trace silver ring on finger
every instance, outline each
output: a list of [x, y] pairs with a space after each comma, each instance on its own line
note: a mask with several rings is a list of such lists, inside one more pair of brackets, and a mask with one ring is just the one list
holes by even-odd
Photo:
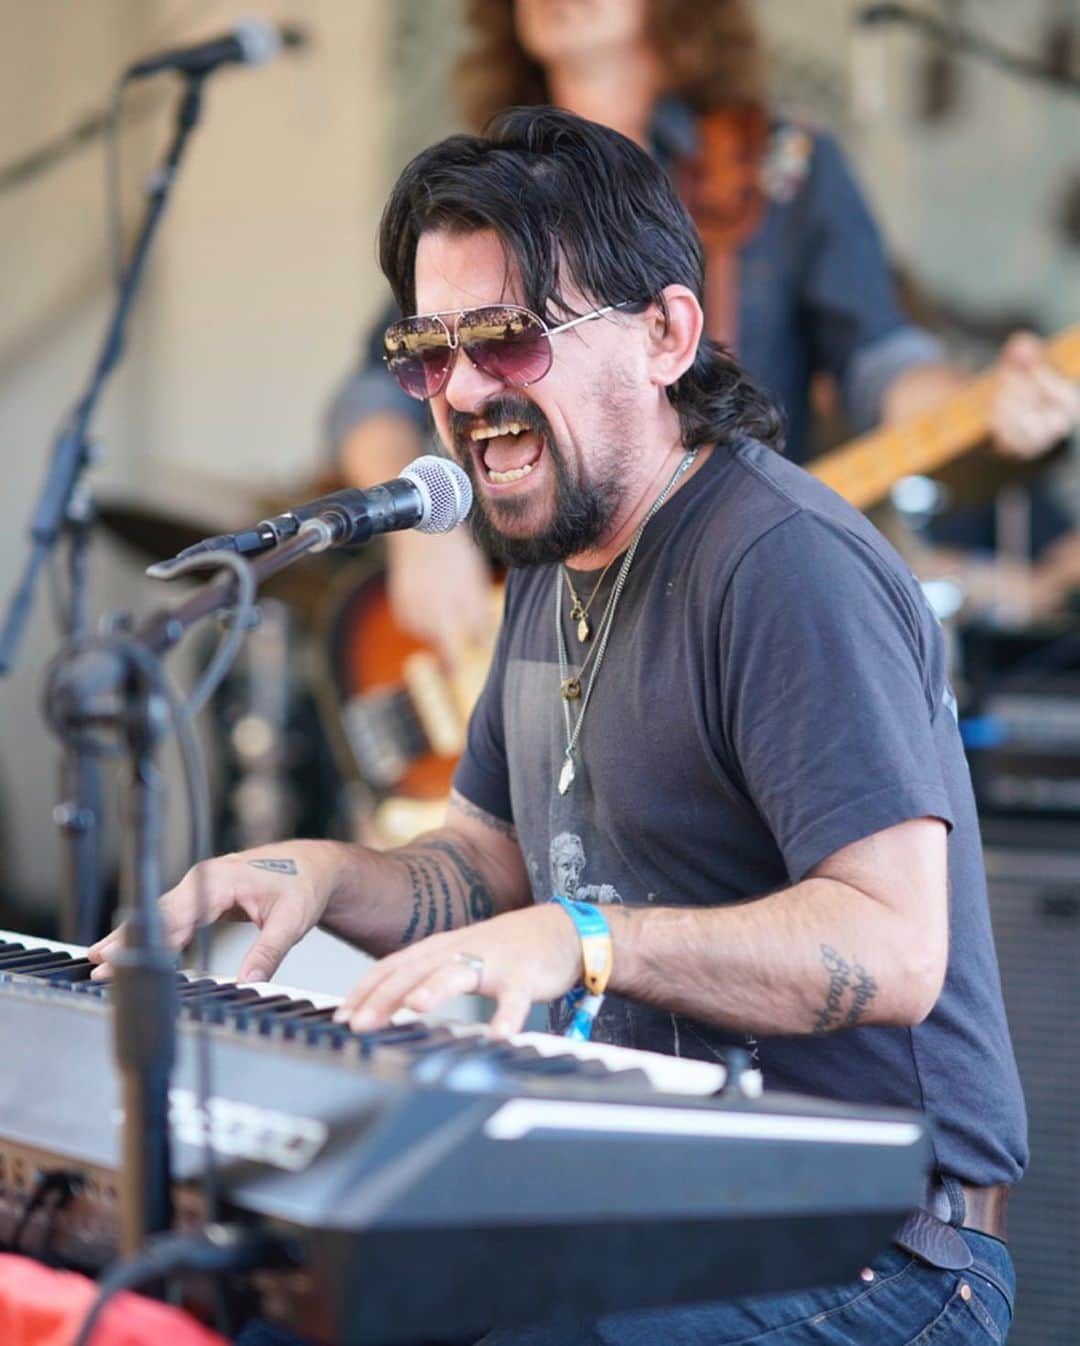
[[457, 952], [454, 960], [465, 964], [475, 973], [476, 982], [470, 993], [474, 994], [478, 993], [483, 983], [485, 967], [484, 960], [479, 956], [466, 952]]

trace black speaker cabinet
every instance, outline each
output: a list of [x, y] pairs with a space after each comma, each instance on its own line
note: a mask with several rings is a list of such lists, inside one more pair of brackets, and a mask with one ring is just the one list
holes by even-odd
[[986, 853], [992, 915], [1009, 1021], [1027, 1101], [1032, 1159], [1027, 1175], [1011, 1196], [1009, 1210], [1010, 1244], [1017, 1270], [1018, 1296], [1010, 1346], [1075, 1346], [1080, 1339], [1080, 980], [1080, 838], [1075, 851], [990, 846]]

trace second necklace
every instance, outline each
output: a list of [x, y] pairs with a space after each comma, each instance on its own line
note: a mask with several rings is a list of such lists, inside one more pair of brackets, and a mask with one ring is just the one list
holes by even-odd
[[[557, 568], [555, 574], [555, 619], [559, 660], [560, 692], [567, 740], [557, 784], [559, 795], [566, 795], [575, 780], [574, 753], [588, 706], [605, 653], [617, 606], [639, 543], [646, 526], [664, 503], [679, 480], [694, 461], [696, 450], [689, 450], [683, 457], [669, 480], [635, 530], [625, 553], [606, 606], [597, 628], [597, 643], [588, 653], [595, 656], [587, 685], [582, 689], [580, 678], [569, 678], [569, 658], [562, 620], [562, 567]], [[580, 698], [581, 703], [575, 720], [571, 718], [571, 702]]]

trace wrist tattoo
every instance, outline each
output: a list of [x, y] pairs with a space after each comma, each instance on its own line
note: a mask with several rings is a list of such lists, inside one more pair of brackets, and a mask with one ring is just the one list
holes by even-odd
[[277, 873], [296, 876], [299, 872], [296, 862], [290, 858], [259, 858], [247, 861], [250, 867]]
[[475, 921], [487, 919], [494, 913], [494, 901], [480, 874], [452, 843], [441, 839], [419, 843], [401, 856], [409, 882], [411, 905], [409, 920], [401, 938], [403, 945], [430, 935], [440, 927], [446, 930]]
[[822, 944], [820, 948], [822, 962], [828, 977], [825, 1002], [814, 1018], [812, 1033], [822, 1034], [839, 1027], [853, 1027], [857, 1025], [876, 997], [878, 989], [875, 979], [857, 959], [849, 962], [828, 945]]

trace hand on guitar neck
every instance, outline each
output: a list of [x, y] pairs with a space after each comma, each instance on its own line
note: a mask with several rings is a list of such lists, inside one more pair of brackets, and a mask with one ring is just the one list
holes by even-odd
[[[1080, 374], [1075, 353], [1078, 342], [1076, 329], [1072, 329], [1050, 344], [1027, 332], [1015, 332], [1003, 346], [994, 364], [976, 383], [982, 386], [984, 422], [981, 428], [993, 448], [1004, 457], [1025, 461], [1040, 458], [1075, 429], [1080, 419], [1080, 391], [1074, 381]], [[916, 366], [898, 375], [889, 386], [884, 399], [883, 426], [901, 426], [924, 413], [940, 413], [952, 395], [973, 386], [968, 372], [940, 363]]]
[[989, 439], [1003, 455], [1026, 459], [1046, 452], [1075, 427], [1080, 416], [1080, 402], [1075, 383], [1080, 377], [1080, 325], [1073, 326], [1044, 343], [1026, 333], [1010, 338], [994, 366], [975, 378], [941, 362], [918, 365], [896, 376], [885, 393], [882, 426], [827, 453], [810, 464], [809, 470], [858, 508], [867, 509], [882, 501], [900, 478], [914, 474], [931, 475]]
[[1005, 344], [993, 369], [995, 383], [990, 418], [992, 444], [1002, 455], [1023, 459], [1037, 458], [1072, 432], [1080, 421], [1080, 387], [1067, 375], [1058, 371], [1048, 357], [1046, 344], [1028, 332], [1017, 332]]

